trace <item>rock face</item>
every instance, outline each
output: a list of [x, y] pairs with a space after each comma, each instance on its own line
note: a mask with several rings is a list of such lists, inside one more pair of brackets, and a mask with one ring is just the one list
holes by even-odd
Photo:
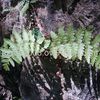
[[[35, 65], [34, 63], [30, 69], [22, 69], [21, 75], [20, 76], [20, 72], [17, 68], [12, 71], [7, 73], [2, 74], [4, 75], [4, 79], [7, 86], [10, 90], [11, 92], [5, 92], [9, 95], [12, 91], [14, 97], [15, 96], [19, 96], [19, 90], [21, 96], [23, 100], [96, 100], [99, 95], [100, 97], [100, 70], [97, 71], [94, 67], [92, 70], [91, 66], [87, 65], [83, 66], [84, 65], [77, 62], [78, 64], [70, 62], [65, 63], [62, 61], [56, 61], [51, 57], [49, 60], [48, 57], [42, 57], [44, 58], [40, 59], [41, 64], [36, 63]], [[100, 0], [38, 0], [37, 2], [31, 5], [29, 9], [25, 18], [20, 19], [19, 17], [19, 13], [18, 11], [7, 12], [7, 14], [3, 13], [1, 13], [2, 12], [2, 8], [0, 8], [1, 11], [0, 13], [0, 43], [1, 45], [3, 41], [3, 37], [10, 33], [11, 33], [12, 29], [16, 27], [17, 29], [21, 29], [21, 25], [23, 25], [23, 24], [28, 28], [38, 27], [42, 32], [46, 35], [50, 34], [51, 31], [56, 31], [59, 27], [63, 26], [66, 28], [68, 24], [71, 24], [76, 28], [80, 27], [78, 26], [85, 27], [89, 27], [91, 24], [93, 27], [93, 34], [100, 34]], [[16, 1], [16, 5], [13, 0], [10, 0], [14, 3], [10, 2], [12, 6], [16, 6], [17, 2], [17, 0]], [[57, 62], [59, 62], [60, 68], [56, 67]], [[0, 0], [0, 4], [2, 4], [3, 0]], [[0, 94], [5, 93], [0, 90]], [[17, 78], [14, 76], [12, 76], [16, 74]], [[76, 65], [80, 64], [80, 66]], [[10, 76], [12, 77], [8, 77], [8, 75]], [[40, 66], [43, 65], [42, 67]]]
[[[38, 0], [40, 1], [36, 1], [34, 4], [30, 4], [29, 11], [28, 9], [27, 16], [24, 18], [20, 18], [19, 13], [18, 11], [11, 11], [10, 13], [6, 12], [6, 13], [0, 13], [1, 19], [1, 26], [0, 26], [2, 30], [3, 34], [8, 34], [12, 32], [13, 27], [17, 27], [17, 29], [19, 29], [23, 26], [21, 25], [26, 23], [26, 25], [28, 28], [32, 28], [36, 26], [45, 34], [50, 33], [50, 31], [57, 31], [58, 28], [62, 26], [66, 27], [68, 24], [72, 24], [76, 28], [80, 26], [82, 27], [86, 27], [93, 26], [93, 33], [95, 34], [99, 34], [100, 32], [100, 1], [98, 0]], [[10, 2], [12, 3], [7, 2], [12, 6], [15, 6], [16, 2], [15, 1], [15, 5], [13, 1], [13, 0]], [[2, 11], [4, 7], [2, 5], [1, 12], [3, 12]], [[1, 4], [5, 1], [0, 0]]]
[[[41, 10], [41, 6], [40, 8], [37, 8], [37, 14], [40, 19], [42, 22], [42, 26], [45, 26], [42, 28], [46, 29], [47, 32], [50, 32], [52, 29], [52, 31], [56, 31], [57, 29], [58, 28], [62, 26], [68, 26], [66, 25], [71, 24], [75, 26], [76, 27], [82, 26], [83, 27], [89, 27], [87, 26], [92, 25], [94, 30], [95, 35], [100, 33], [100, 1], [98, 0], [92, 1], [94, 0], [67, 0], [65, 1], [69, 2], [67, 1], [72, 2], [67, 4], [65, 3], [67, 7], [67, 11], [63, 11], [63, 7], [61, 7], [58, 3], [53, 6], [52, 8], [52, 6], [54, 2], [52, 1], [54, 0], [48, 0], [47, 5], [43, 8]], [[54, 6], [59, 6], [59, 9], [53, 9], [55, 8]], [[43, 9], [44, 9], [45, 9], [44, 12]], [[63, 0], [61, 1], [64, 2]]]
[[0, 100], [12, 100], [12, 94], [10, 90], [9, 90], [5, 84], [3, 77], [0, 72]]
[[[24, 99], [25, 100], [33, 100], [33, 98], [38, 98], [35, 100], [97, 100], [97, 99], [99, 96], [100, 90], [98, 90], [100, 87], [98, 82], [96, 81], [100, 81], [100, 79], [97, 79], [98, 76], [99, 78], [99, 74], [97, 74], [100, 71], [98, 70], [96, 74], [96, 71], [96, 70], [92, 68], [92, 66], [83, 61], [84, 62], [77, 62], [79, 61], [71, 62], [73, 61], [64, 62], [64, 61], [60, 59], [60, 64], [59, 61], [55, 60], [51, 57], [49, 56], [47, 57], [43, 56], [45, 57], [36, 58], [37, 61], [38, 62], [33, 64], [29, 62], [32, 62], [34, 61], [30, 61], [28, 62], [26, 61], [25, 60], [25, 64], [21, 73], [21, 78], [20, 85], [21, 95]], [[31, 67], [29, 68], [31, 69], [27, 70], [28, 65]], [[32, 60], [35, 58], [31, 59]], [[26, 98], [28, 99], [25, 99]]]

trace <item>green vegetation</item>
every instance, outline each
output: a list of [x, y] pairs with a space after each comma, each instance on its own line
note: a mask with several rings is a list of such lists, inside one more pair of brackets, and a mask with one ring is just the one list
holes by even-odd
[[95, 64], [98, 67], [100, 67], [100, 56], [99, 51], [100, 53], [100, 46], [99, 48], [100, 42], [100, 34], [98, 34], [93, 40], [91, 32], [85, 29], [81, 28], [77, 30], [77, 31], [73, 29], [73, 28], [69, 26], [66, 32], [61, 28], [62, 29], [59, 29], [58, 33], [59, 34], [51, 38], [54, 38], [51, 44], [51, 48], [50, 48], [52, 53], [54, 57], [54, 58], [58, 58], [57, 57], [60, 53], [64, 58], [69, 59], [73, 59], [73, 60], [77, 59], [82, 60], [83, 57], [85, 57], [86, 61], [94, 66]]
[[51, 35], [49, 39], [46, 39], [40, 32], [35, 30], [35, 29], [27, 31], [28, 30], [22, 29], [24, 30], [20, 33], [15, 32], [17, 31], [13, 31], [13, 32], [10, 39], [4, 39], [4, 44], [0, 49], [1, 53], [1, 57], [2, 63], [4, 67], [5, 70], [9, 70], [9, 64], [12, 64], [10, 65], [15, 66], [15, 62], [19, 64], [27, 57], [30, 56], [38, 56], [38, 54], [44, 52], [45, 50], [49, 50], [51, 56], [53, 56], [56, 60], [58, 56], [65, 58], [65, 60], [74, 60], [78, 59], [81, 60], [84, 58], [85, 58], [87, 62], [93, 66], [99, 67], [100, 69], [100, 34], [99, 34], [94, 38], [91, 33], [92, 32], [82, 28], [77, 29], [79, 30], [74, 30], [70, 25], [65, 32], [63, 28], [61, 28], [59, 29], [57, 34], [53, 32], [51, 32]]

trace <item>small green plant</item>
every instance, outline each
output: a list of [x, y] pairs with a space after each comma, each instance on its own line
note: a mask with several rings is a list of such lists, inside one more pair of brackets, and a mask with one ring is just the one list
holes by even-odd
[[85, 29], [81, 28], [77, 29], [79, 30], [74, 30], [70, 25], [65, 32], [63, 28], [58, 29], [58, 34], [51, 32], [51, 37], [50, 39], [46, 39], [39, 31], [35, 31], [35, 29], [27, 31], [28, 30], [23, 29], [22, 33], [18, 33], [14, 31], [10, 39], [4, 39], [4, 44], [0, 49], [1, 53], [1, 57], [2, 63], [4, 67], [4, 69], [9, 69], [9, 64], [12, 64], [10, 65], [15, 66], [15, 62], [17, 62], [19, 64], [27, 57], [32, 55], [33, 56], [38, 56], [38, 54], [43, 52], [47, 49], [49, 49], [50, 55], [54, 57], [56, 60], [59, 55], [66, 59], [67, 60], [75, 60], [77, 59], [82, 60], [83, 58], [84, 57], [89, 64], [92, 64], [92, 66], [100, 67], [100, 49], [99, 44], [100, 46], [100, 34], [99, 34], [94, 38], [91, 33], [91, 32]]
[[99, 48], [100, 44], [100, 34], [98, 34], [94, 39], [91, 33], [91, 31], [89, 31], [83, 28], [79, 28], [78, 30], [74, 30], [70, 25], [67, 29], [67, 31], [64, 31], [63, 28], [61, 28], [58, 30], [58, 34], [56, 36], [56, 34], [52, 32], [51, 34], [52, 40], [50, 50], [51, 48], [50, 52], [51, 51], [55, 59], [57, 58], [59, 54], [61, 55], [68, 60], [70, 59], [74, 60], [77, 59], [82, 60], [83, 56], [85, 58], [88, 63], [94, 65], [92, 66], [97, 65], [95, 66], [100, 67], [100, 46]]
[[[47, 49], [50, 44], [50, 40], [45, 39], [44, 36], [40, 35], [34, 35], [37, 34], [34, 29], [29, 31], [28, 31], [24, 29], [23, 29], [22, 33], [17, 33], [16, 31], [12, 32], [14, 33], [12, 34], [10, 39], [4, 39], [4, 45], [0, 48], [1, 54], [1, 60], [3, 64], [4, 68], [4, 69], [9, 70], [9, 64], [12, 64], [10, 65], [15, 66], [15, 65], [14, 61], [15, 62], [19, 64], [27, 57], [31, 55], [35, 56], [42, 52], [46, 49]], [[39, 32], [38, 30], [38, 34], [42, 34]]]

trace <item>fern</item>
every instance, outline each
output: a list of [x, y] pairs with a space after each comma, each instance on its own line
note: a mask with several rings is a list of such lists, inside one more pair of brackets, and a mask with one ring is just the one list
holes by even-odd
[[58, 47], [56, 46], [57, 47], [52, 47], [50, 50], [52, 56], [56, 59], [57, 59], [58, 55]]
[[91, 37], [91, 32], [86, 30], [84, 30], [84, 43], [86, 46], [87, 48], [88, 46], [89, 44], [90, 46], [92, 35]]
[[84, 46], [86, 46], [82, 43], [79, 43], [78, 46], [78, 51], [77, 52], [79, 60], [82, 60], [82, 57], [84, 53]]
[[96, 67], [100, 68], [100, 53], [97, 57], [95, 64]]
[[93, 44], [94, 46], [99, 44], [100, 42], [100, 34], [98, 34], [98, 36], [97, 34], [92, 42], [92, 46]]
[[70, 46], [72, 47], [71, 51], [72, 49], [72, 59], [78, 58], [77, 57], [78, 51], [77, 53], [78, 49], [78, 44], [76, 43], [74, 43]]
[[68, 26], [66, 33], [67, 38], [67, 42], [73, 43], [75, 39], [75, 31], [72, 26]]
[[65, 58], [69, 57], [68, 56], [68, 55], [66, 51], [65, 45], [60, 45], [58, 49], [59, 54], [60, 54]]
[[31, 3], [34, 3], [38, 0], [31, 0]]
[[18, 33], [14, 31], [13, 32], [12, 36], [11, 34], [11, 39], [4, 39], [4, 44], [0, 49], [1, 53], [2, 51], [1, 56], [2, 63], [4, 67], [4, 68], [9, 69], [9, 64], [12, 64], [10, 65], [15, 66], [15, 62], [19, 64], [27, 57], [31, 55], [36, 56], [40, 53], [44, 52], [47, 49], [49, 49], [50, 53], [50, 55], [57, 59], [60, 54], [63, 58], [64, 58], [68, 60], [72, 59], [73, 60], [77, 59], [82, 60], [83, 56], [89, 64], [92, 64], [92, 66], [95, 66], [100, 68], [100, 46], [99, 48], [100, 42], [100, 35], [97, 35], [93, 40], [92, 36], [91, 32], [90, 32], [85, 29], [79, 28], [81, 29], [75, 30], [71, 27], [68, 27], [66, 32], [63, 28], [61, 28], [59, 29], [57, 34], [53, 32], [51, 32], [51, 37], [50, 39], [46, 39], [39, 31], [34, 29], [32, 30], [26, 31], [28, 30], [23, 29], [22, 33]]
[[20, 14], [23, 16], [25, 14], [29, 7], [29, 2], [30, 1], [26, 2], [22, 9], [21, 8]]
[[[9, 39], [4, 39], [4, 44], [0, 49], [1, 53], [2, 51], [1, 55], [2, 61], [4, 68], [6, 68], [7, 69], [10, 63], [12, 66], [15, 66], [15, 62], [17, 62], [19, 64], [27, 57], [31, 55], [38, 55], [38, 52], [39, 54], [41, 50], [42, 52], [46, 49], [47, 49], [50, 44], [50, 40], [47, 40], [43, 37], [45, 36], [38, 36], [36, 39], [33, 33], [32, 35], [32, 31], [26, 31], [24, 28], [22, 32], [23, 33], [18, 33], [14, 31], [13, 32], [12, 36], [11, 34], [11, 39], [7, 40]], [[44, 50], [41, 46], [41, 44], [44, 44]]]
[[91, 47], [90, 45], [86, 47], [85, 52], [85, 57], [88, 63], [90, 63], [90, 59], [92, 54], [92, 45]]
[[98, 48], [97, 47], [93, 47], [93, 51], [91, 57], [91, 64], [94, 65], [98, 56]]
[[[72, 27], [68, 27], [67, 31], [65, 31], [65, 34], [64, 32], [61, 28], [60, 31], [57, 32], [61, 32], [57, 35], [56, 33], [54, 34], [55, 33], [51, 33], [51, 36], [53, 39], [51, 43], [51, 47], [49, 48], [55, 48], [53, 49], [55, 53], [53, 53], [51, 54], [55, 57], [53, 58], [57, 58], [56, 55], [57, 57], [57, 52], [59, 53], [58, 55], [61, 54], [64, 58], [71, 59], [75, 60], [76, 58], [80, 60], [82, 60], [83, 57], [85, 57], [86, 61], [94, 66], [94, 65], [99, 66], [100, 64], [99, 65], [99, 60], [100, 58], [98, 56], [100, 55], [98, 55], [100, 51], [100, 46], [99, 48], [100, 42], [100, 37], [99, 33], [93, 40], [91, 32], [83, 28], [81, 28], [77, 30], [73, 30], [73, 28]], [[64, 34], [60, 34], [62, 32]]]

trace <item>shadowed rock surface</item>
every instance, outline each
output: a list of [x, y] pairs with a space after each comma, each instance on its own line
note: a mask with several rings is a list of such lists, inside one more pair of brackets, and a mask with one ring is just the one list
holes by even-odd
[[[0, 85], [0, 96], [1, 100], [12, 100], [12, 96], [18, 97], [18, 98], [22, 97], [22, 100], [97, 100], [97, 99], [100, 95], [100, 70], [93, 68], [85, 62], [77, 62], [79, 61], [73, 62], [70, 61], [66, 62], [66, 63], [60, 60], [55, 61], [52, 57], [47, 57], [43, 56], [42, 58], [34, 59], [36, 60], [36, 64], [33, 62], [25, 60], [22, 65], [18, 66], [17, 64], [16, 67], [18, 68], [13, 68], [11, 67], [12, 70], [10, 72], [6, 72], [2, 70], [0, 74], [2, 75], [0, 79], [1, 79], [0, 84], [2, 84], [2, 81], [4, 86]], [[27, 12], [27, 16], [24, 18], [20, 19], [19, 12], [15, 11], [3, 13], [2, 12], [4, 6], [0, 6], [0, 45], [1, 45], [3, 41], [3, 37], [9, 37], [9, 33], [10, 35], [13, 28], [15, 28], [19, 31], [24, 23], [28, 28], [38, 27], [45, 35], [51, 34], [50, 33], [50, 31], [57, 31], [58, 28], [62, 26], [67, 27], [68, 24], [71, 24], [76, 28], [80, 27], [78, 26], [85, 27], [89, 27], [91, 24], [93, 27], [93, 34], [100, 34], [100, 0], [40, 0], [33, 4], [32, 4]], [[19, 0], [11, 0], [11, 5], [9, 4], [10, 0], [8, 0], [9, 5], [12, 6], [16, 6]], [[2, 5], [2, 1], [3, 2], [7, 0], [0, 0], [0, 5]], [[1, 65], [0, 63], [0, 68], [2, 69]], [[9, 99], [4, 99], [6, 98], [11, 98]], [[19, 99], [15, 99], [13, 100], [17, 100]], [[56, 66], [59, 65], [59, 67]], [[7, 88], [5, 88], [6, 85]], [[32, 65], [30, 64], [33, 63]]]

